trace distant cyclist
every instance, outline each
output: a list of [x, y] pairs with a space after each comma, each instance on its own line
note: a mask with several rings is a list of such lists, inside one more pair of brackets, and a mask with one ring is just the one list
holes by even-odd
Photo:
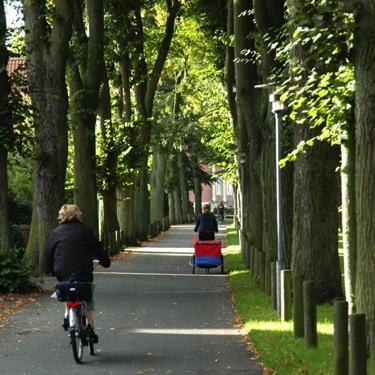
[[[46, 250], [47, 274], [54, 274], [59, 281], [93, 282], [93, 260], [96, 258], [103, 267], [109, 267], [111, 263], [110, 258], [92, 231], [81, 222], [81, 212], [77, 205], [66, 204], [61, 207], [58, 217], [59, 225], [53, 232], [47, 243]], [[98, 337], [94, 331], [93, 310], [94, 312], [94, 300], [86, 301], [86, 307], [85, 311], [88, 324], [88, 334], [93, 343], [98, 343]], [[67, 330], [69, 326], [66, 307], [63, 327]]]
[[211, 240], [215, 240], [215, 232], [218, 233], [218, 226], [216, 218], [210, 211], [210, 204], [203, 204], [203, 212], [198, 218], [195, 226], [194, 231], [199, 233], [199, 241]]

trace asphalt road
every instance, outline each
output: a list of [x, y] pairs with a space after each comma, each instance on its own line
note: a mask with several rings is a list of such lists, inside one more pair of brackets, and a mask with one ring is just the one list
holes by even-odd
[[175, 226], [159, 240], [133, 250], [133, 254], [124, 260], [115, 263], [108, 269], [101, 269], [95, 275], [96, 328], [99, 338], [95, 356], [89, 356], [86, 351], [84, 358], [85, 363], [81, 365], [75, 364], [66, 332], [62, 329], [63, 304], [51, 299], [48, 294], [21, 309], [6, 320], [0, 322], [0, 375], [101, 374], [126, 374], [130, 375], [153, 374], [159, 375], [166, 374], [237, 374], [260, 375], [262, 372], [243, 342], [242, 332], [235, 324], [226, 283], [226, 276], [220, 274], [220, 268], [214, 269], [207, 275], [200, 268], [194, 276], [188, 264], [192, 253], [192, 226]]

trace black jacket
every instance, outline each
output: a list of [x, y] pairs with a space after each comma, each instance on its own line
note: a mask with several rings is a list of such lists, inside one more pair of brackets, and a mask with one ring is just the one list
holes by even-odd
[[217, 223], [216, 218], [212, 213], [208, 212], [200, 215], [197, 220], [194, 230], [196, 232], [218, 232], [218, 227]]
[[54, 273], [59, 281], [67, 280], [71, 274], [77, 275], [76, 281], [93, 281], [93, 260], [97, 258], [103, 267], [109, 267], [111, 263], [110, 258], [94, 235], [92, 231], [78, 220], [72, 220], [60, 224], [53, 232], [46, 245], [46, 252], [47, 274]]

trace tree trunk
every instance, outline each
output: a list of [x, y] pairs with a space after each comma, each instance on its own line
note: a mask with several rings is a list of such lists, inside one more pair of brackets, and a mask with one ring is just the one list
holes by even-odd
[[169, 191], [168, 194], [168, 207], [170, 224], [172, 225], [176, 224], [175, 207], [174, 196], [173, 191]]
[[174, 201], [175, 219], [175, 223], [178, 224], [182, 224], [183, 216], [182, 218], [182, 213], [181, 196], [180, 191], [178, 187], [176, 187], [173, 191]]
[[159, 146], [153, 146], [153, 165], [152, 174], [150, 180], [150, 197], [151, 201], [150, 210], [150, 218], [152, 223], [159, 221], [161, 222], [165, 215], [164, 204], [165, 177], [165, 156], [161, 150]]
[[[235, 59], [234, 48], [228, 40], [226, 47], [225, 68], [225, 76], [224, 78], [226, 87], [227, 101], [229, 112], [231, 116], [232, 124], [234, 129], [235, 137], [236, 138], [238, 137], [237, 130], [237, 124], [236, 101], [235, 89], [236, 83], [235, 78], [235, 74], [234, 57]], [[234, 32], [233, 0], [228, 0], [227, 21], [227, 30], [228, 38], [233, 36]]]
[[136, 245], [137, 243], [136, 239], [135, 224], [135, 220], [134, 213], [135, 211], [134, 206], [135, 202], [134, 197], [134, 186], [135, 185], [131, 184], [120, 190], [118, 190], [117, 195], [118, 202], [117, 205], [117, 212], [120, 229], [124, 232], [125, 240], [127, 244], [132, 245]]
[[64, 189], [67, 158], [67, 117], [68, 103], [65, 76], [68, 45], [71, 34], [72, 12], [72, 0], [60, 0], [55, 2], [52, 31], [47, 31], [44, 8], [41, 4], [31, 1], [24, 1], [25, 21], [26, 54], [28, 73], [28, 83], [32, 104], [36, 111], [34, 122], [35, 126], [36, 154], [34, 184], [34, 195], [31, 231], [26, 253], [31, 259], [35, 267], [40, 271], [45, 271], [45, 244], [52, 230], [56, 225], [56, 217], [64, 198]]
[[245, 229], [245, 239], [248, 239], [252, 251], [262, 250], [262, 239], [263, 235], [262, 228], [263, 217], [262, 208], [262, 193], [260, 181], [261, 146], [261, 134], [259, 130], [257, 109], [259, 105], [254, 87], [257, 81], [257, 73], [255, 64], [252, 62], [241, 62], [242, 57], [241, 52], [246, 49], [254, 49], [254, 45], [250, 41], [249, 34], [253, 32], [253, 24], [248, 15], [248, 11], [252, 9], [252, 1], [248, 0], [234, 0], [234, 30], [235, 58], [240, 60], [235, 63], [236, 83], [237, 119], [239, 126], [239, 137], [244, 139], [246, 129], [247, 142], [240, 139], [240, 152], [247, 155], [244, 165], [244, 171], [242, 181], [243, 186], [242, 193], [242, 212], [245, 217], [246, 214]]
[[9, 120], [10, 116], [9, 100], [10, 90], [7, 73], [8, 52], [5, 44], [6, 36], [6, 20], [3, 0], [0, 0], [0, 135], [0, 216], [0, 253], [8, 251], [11, 245], [9, 221], [8, 206], [8, 189], [7, 166], [8, 152], [7, 145], [9, 145], [10, 141], [11, 124]]
[[137, 239], [142, 240], [147, 240], [148, 232], [148, 227], [150, 220], [149, 214], [150, 212], [150, 205], [148, 185], [148, 172], [147, 161], [143, 161], [143, 166], [139, 169], [137, 179], [136, 177], [135, 192], [135, 211], [136, 233]]
[[[335, 173], [338, 163], [337, 149], [327, 144], [316, 144], [313, 148], [307, 151], [305, 155], [300, 155], [295, 165], [294, 180], [294, 200], [293, 204], [294, 210], [292, 256], [292, 269], [294, 273], [303, 276], [305, 280], [314, 280], [316, 284], [317, 301], [322, 302], [329, 301], [342, 295], [341, 290], [341, 277], [337, 245], [338, 241], [338, 180]], [[310, 129], [299, 126], [296, 130], [296, 146], [302, 139], [309, 139], [311, 135]]]
[[178, 151], [178, 163], [179, 183], [181, 195], [182, 211], [182, 223], [188, 223], [189, 221], [189, 207], [188, 192], [186, 183], [184, 170], [185, 170], [184, 164], [183, 155], [182, 151]]
[[[338, 249], [338, 177], [335, 172], [338, 165], [338, 149], [326, 143], [316, 141], [312, 148], [307, 148], [305, 153], [300, 154], [294, 166], [293, 230], [292, 251], [292, 271], [294, 275], [302, 275], [305, 280], [313, 280], [316, 284], [316, 296], [318, 302], [325, 302], [342, 295], [341, 286], [341, 276], [339, 264]], [[302, 141], [308, 140], [319, 134], [320, 129], [312, 129], [306, 124], [294, 125], [294, 143], [295, 147]], [[292, 52], [291, 69], [296, 68], [305, 69], [305, 77], [308, 73], [305, 46], [295, 45]], [[297, 19], [304, 12], [306, 7], [310, 9], [311, 3], [295, 1], [289, 4], [291, 17]], [[305, 79], [301, 79], [296, 84], [303, 86]]]
[[293, 187], [294, 165], [290, 163], [282, 169], [282, 195], [281, 199], [282, 209], [282, 221], [284, 240], [284, 253], [285, 265], [287, 268], [291, 268], [292, 250], [293, 224]]
[[355, 302], [356, 268], [357, 261], [356, 240], [356, 220], [355, 197], [355, 142], [354, 123], [348, 123], [349, 128], [347, 134], [347, 138], [341, 146], [341, 184], [342, 206], [342, 238], [344, 258], [344, 271], [345, 291], [346, 299], [349, 305], [349, 313], [356, 313]]
[[[277, 240], [276, 217], [276, 183], [275, 160], [275, 119], [269, 101], [269, 90], [262, 90], [261, 95], [262, 102], [260, 114], [262, 123], [262, 141], [261, 172], [263, 216], [263, 248], [268, 263], [277, 259]], [[261, 35], [259, 51], [261, 55], [261, 61], [260, 70], [263, 83], [268, 83], [273, 70], [277, 64], [273, 51], [268, 48], [268, 44], [265, 41], [266, 35], [272, 37], [284, 21], [283, 12], [283, 0], [274, 0], [272, 4], [264, 0], [254, 0], [254, 13], [257, 26]], [[284, 176], [283, 171], [280, 171], [282, 180]]]
[[194, 189], [195, 203], [194, 212], [196, 217], [198, 217], [202, 212], [202, 189], [201, 182], [199, 176], [199, 168], [198, 161], [196, 158], [192, 157], [191, 162], [193, 174], [194, 184]]
[[107, 235], [114, 232], [119, 229], [119, 225], [117, 217], [117, 199], [116, 195], [117, 181], [117, 151], [114, 140], [114, 133], [113, 124], [111, 120], [111, 105], [110, 90], [107, 75], [105, 70], [101, 93], [100, 97], [101, 101], [100, 120], [101, 131], [104, 147], [103, 152], [105, 156], [103, 163], [103, 171], [101, 191], [103, 199], [103, 220], [101, 224], [101, 233]]
[[[129, 175], [127, 178], [128, 183], [117, 192], [118, 200], [118, 218], [121, 230], [124, 231], [126, 242], [131, 245], [136, 245], [137, 243], [136, 237], [135, 212], [135, 179], [134, 175]], [[130, 74], [131, 66], [129, 56], [129, 51], [125, 35], [125, 40], [118, 44], [122, 47], [120, 64], [121, 80], [122, 85], [121, 90], [123, 93], [119, 116], [127, 122], [130, 122], [132, 118], [133, 108], [132, 109]], [[130, 136], [129, 131], [125, 126], [123, 134], [124, 139]], [[123, 19], [127, 20], [128, 16], [127, 10], [123, 15]]]
[[[7, 166], [7, 150], [4, 146], [0, 144], [0, 200], [0, 253], [8, 251], [11, 245], [10, 236], [10, 232], [8, 212], [8, 189]], [[1, 112], [1, 106], [0, 109]]]
[[375, 155], [374, 151], [375, 137], [374, 129], [375, 117], [375, 103], [373, 99], [375, 95], [375, 87], [373, 83], [375, 78], [375, 66], [373, 62], [375, 58], [375, 46], [373, 42], [375, 35], [374, 19], [375, 15], [375, 0], [363, 0], [359, 11], [357, 21], [357, 27], [354, 40], [356, 81], [355, 104], [355, 125], [356, 147], [355, 167], [356, 169], [355, 182], [357, 230], [356, 235], [357, 245], [356, 294], [355, 292], [356, 312], [365, 313], [368, 324], [370, 344], [370, 373], [375, 373], [375, 247], [375, 201], [374, 197], [375, 187], [375, 180], [372, 172], [375, 167]]
[[74, 29], [78, 36], [76, 48], [82, 53], [87, 53], [80, 61], [73, 61], [70, 67], [70, 84], [74, 147], [75, 151], [74, 160], [74, 195], [75, 203], [81, 208], [83, 221], [97, 234], [98, 230], [97, 186], [96, 181], [96, 146], [95, 127], [100, 85], [102, 81], [103, 64], [104, 60], [103, 52], [104, 20], [103, 2], [92, 0], [86, 0], [87, 8], [88, 27], [89, 36], [87, 37], [83, 20], [82, 11], [79, 0], [75, 0], [75, 10]]

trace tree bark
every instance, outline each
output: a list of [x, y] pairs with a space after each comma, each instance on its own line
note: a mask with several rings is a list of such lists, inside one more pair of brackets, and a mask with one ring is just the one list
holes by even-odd
[[174, 197], [173, 191], [169, 191], [168, 194], [168, 204], [169, 216], [170, 224], [172, 225], [176, 224], [175, 210], [175, 206]]
[[375, 15], [375, 0], [363, 0], [361, 4], [361, 8], [358, 12], [356, 20], [357, 27], [354, 40], [356, 83], [355, 102], [355, 120], [356, 154], [355, 158], [356, 178], [355, 190], [356, 198], [357, 258], [356, 281], [356, 312], [366, 314], [370, 344], [369, 357], [370, 373], [375, 373], [375, 248], [375, 201], [374, 197], [375, 181], [371, 172], [375, 167], [375, 155], [374, 151], [375, 137], [374, 129], [375, 115], [375, 103], [373, 99], [375, 95], [375, 87], [373, 83], [375, 78], [375, 66], [373, 62], [375, 58], [375, 46], [373, 42], [375, 35], [374, 19]]
[[75, 154], [74, 159], [74, 196], [75, 202], [80, 208], [82, 212], [82, 219], [97, 235], [98, 231], [97, 193], [96, 174], [96, 146], [95, 127], [100, 88], [104, 63], [103, 48], [104, 27], [103, 16], [104, 18], [103, 3], [93, 0], [86, 0], [89, 34], [87, 38], [85, 29], [80, 1], [75, 0], [74, 15], [74, 29], [77, 35], [75, 48], [80, 51], [81, 56], [77, 59], [71, 61], [69, 79], [71, 102], [71, 115], [73, 126], [73, 134]]
[[181, 195], [182, 211], [182, 222], [184, 223], [188, 223], [189, 221], [189, 208], [188, 191], [186, 183], [184, 163], [182, 151], [178, 151], [178, 163], [179, 183]]
[[67, 158], [67, 117], [68, 103], [65, 76], [68, 45], [72, 30], [72, 0], [55, 0], [54, 7], [52, 31], [48, 31], [44, 1], [38, 1], [24, 0], [25, 24], [26, 55], [28, 74], [28, 83], [32, 104], [35, 109], [35, 116], [34, 120], [35, 128], [36, 154], [34, 182], [34, 193], [31, 231], [26, 253], [39, 271], [45, 271], [45, 260], [44, 255], [46, 242], [52, 230], [56, 225], [56, 217], [64, 198], [64, 189]]
[[101, 234], [107, 235], [114, 232], [119, 229], [119, 225], [117, 217], [117, 199], [116, 195], [117, 181], [117, 150], [115, 145], [113, 124], [111, 118], [111, 101], [109, 84], [107, 74], [105, 69], [100, 98], [101, 103], [100, 114], [100, 123], [103, 142], [103, 153], [105, 155], [102, 168], [103, 168], [101, 193], [103, 200], [103, 220], [101, 224]]
[[9, 85], [7, 73], [8, 52], [5, 44], [6, 36], [6, 20], [3, 0], [0, 0], [0, 135], [0, 217], [0, 253], [8, 251], [11, 245], [9, 221], [8, 206], [8, 184], [7, 171], [8, 147], [11, 141], [11, 125], [10, 118], [11, 112], [9, 106], [10, 85]]
[[240, 148], [240, 153], [244, 153], [247, 155], [244, 165], [244, 172], [241, 181], [243, 186], [242, 190], [242, 212], [246, 218], [244, 230], [244, 238], [248, 240], [252, 251], [260, 251], [262, 247], [263, 230], [262, 193], [260, 181], [260, 171], [262, 140], [258, 122], [258, 115], [257, 111], [260, 103], [257, 97], [254, 86], [257, 81], [257, 73], [255, 64], [251, 61], [243, 62], [243, 56], [241, 53], [243, 50], [254, 49], [254, 44], [248, 36], [254, 31], [253, 24], [249, 18], [248, 11], [252, 9], [252, 0], [234, 0], [234, 36], [236, 65], [235, 63], [236, 83], [237, 119], [239, 126]]
[[120, 229], [124, 232], [125, 242], [130, 245], [137, 245], [136, 237], [135, 232], [135, 213], [134, 184], [132, 183], [117, 192], [117, 201], [118, 199], [117, 208], [117, 212]]
[[344, 258], [344, 271], [345, 295], [348, 302], [349, 314], [356, 313], [355, 302], [356, 268], [357, 259], [356, 242], [356, 220], [355, 197], [355, 141], [354, 122], [348, 124], [347, 138], [341, 146], [341, 185], [342, 207], [342, 238]]
[[183, 222], [182, 209], [181, 198], [181, 194], [178, 186], [173, 190], [174, 201], [175, 219], [175, 223], [178, 224], [182, 224]]
[[[11, 246], [10, 231], [8, 209], [8, 189], [7, 166], [7, 150], [4, 145], [0, 144], [0, 201], [0, 253], [8, 251]], [[0, 106], [0, 112], [2, 109], [0, 104]], [[0, 117], [0, 123], [1, 121], [1, 115]], [[0, 68], [1, 70], [1, 63]]]
[[194, 191], [195, 203], [194, 212], [196, 217], [198, 217], [202, 212], [202, 188], [201, 181], [199, 177], [199, 166], [197, 158], [193, 157], [192, 156], [191, 162], [193, 174], [194, 184]]
[[150, 210], [150, 215], [151, 223], [154, 223], [158, 221], [161, 222], [165, 216], [164, 202], [165, 178], [165, 156], [159, 146], [154, 145], [153, 148], [153, 164], [152, 175], [150, 183], [150, 197], [151, 201]]
[[[120, 187], [117, 193], [118, 199], [118, 217], [120, 228], [124, 232], [127, 244], [137, 245], [136, 235], [135, 214], [135, 175], [129, 172], [125, 186]], [[128, 35], [124, 35], [124, 40], [118, 41], [122, 49], [121, 52], [120, 66], [121, 82], [122, 102], [120, 106], [120, 111], [119, 115], [125, 122], [131, 122], [133, 111], [131, 95], [131, 74], [130, 76], [131, 65], [129, 55], [129, 50], [127, 40]], [[128, 20], [128, 10], [121, 8], [123, 19]], [[124, 127], [123, 138], [131, 137], [130, 131]]]
[[234, 32], [233, 0], [228, 0], [227, 21], [227, 39], [225, 61], [225, 74], [224, 79], [226, 87], [226, 95], [228, 106], [229, 112], [231, 116], [232, 124], [234, 129], [235, 137], [236, 138], [238, 137], [237, 130], [237, 122], [236, 103], [235, 86], [236, 88], [235, 74], [234, 57], [235, 59], [234, 49], [229, 40], [233, 36]]
[[[269, 97], [270, 90], [262, 90], [261, 95], [261, 101], [260, 120], [262, 123], [262, 141], [261, 172], [263, 216], [263, 249], [268, 263], [277, 259], [277, 242], [276, 219], [276, 193], [275, 152], [275, 119], [269, 101]], [[260, 41], [260, 49], [261, 61], [260, 70], [262, 79], [262, 83], [268, 83], [273, 70], [277, 64], [275, 60], [274, 52], [270, 49], [265, 41], [266, 35], [272, 37], [284, 22], [283, 11], [283, 0], [275, 0], [271, 4], [265, 0], [254, 0], [254, 13], [257, 27], [261, 36]], [[284, 174], [281, 170], [281, 178], [284, 179]]]
[[[342, 295], [341, 286], [341, 276], [339, 264], [338, 249], [338, 177], [335, 172], [339, 162], [337, 147], [333, 147], [327, 143], [315, 142], [313, 147], [306, 149], [306, 153], [300, 154], [294, 166], [294, 193], [293, 206], [294, 212], [293, 225], [292, 262], [292, 271], [294, 275], [302, 275], [305, 280], [313, 280], [316, 284], [316, 297], [318, 302], [325, 302]], [[312, 138], [318, 134], [319, 129], [311, 129], [306, 123], [294, 126], [294, 143], [295, 147], [301, 142]], [[308, 69], [305, 48], [301, 46], [295, 46], [292, 52], [291, 70], [295, 67], [305, 69], [305, 77], [308, 73]], [[299, 15], [312, 5], [308, 1], [289, 1], [291, 18]], [[303, 86], [304, 78], [295, 84]]]

